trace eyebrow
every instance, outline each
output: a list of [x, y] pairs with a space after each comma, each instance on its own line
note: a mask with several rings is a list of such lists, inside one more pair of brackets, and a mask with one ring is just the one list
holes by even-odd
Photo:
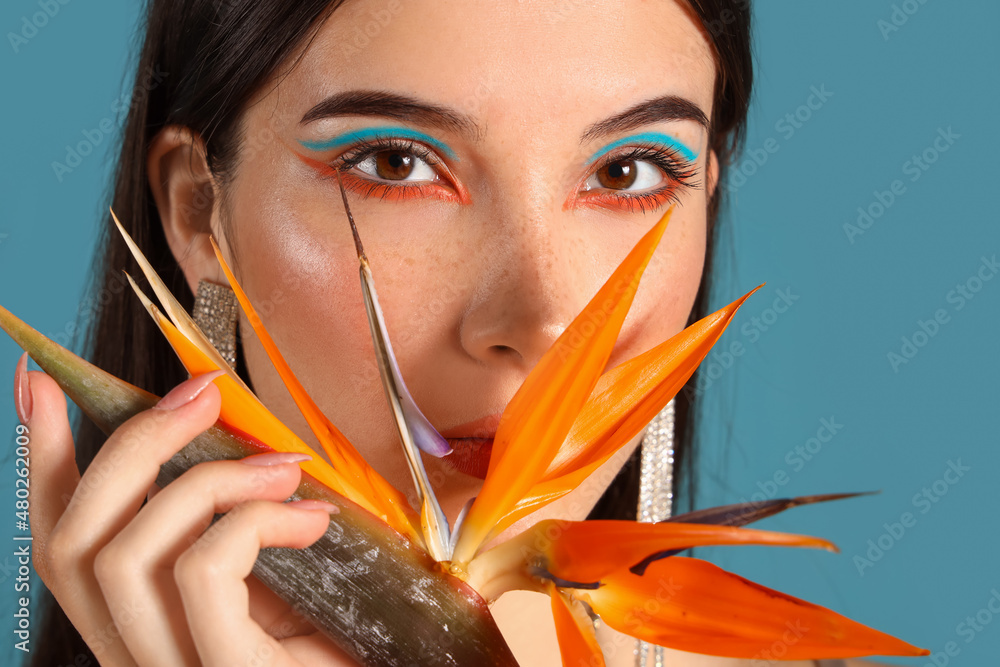
[[642, 102], [616, 115], [592, 125], [582, 134], [581, 144], [610, 134], [623, 133], [655, 122], [687, 120], [695, 122], [704, 127], [706, 131], [710, 130], [710, 123], [706, 115], [698, 105], [682, 97], [674, 95], [665, 95]]
[[300, 126], [319, 119], [348, 115], [378, 116], [413, 122], [428, 126], [450, 131], [454, 131], [474, 137], [479, 137], [482, 133], [480, 126], [468, 115], [437, 105], [402, 95], [380, 91], [352, 90], [331, 95], [307, 111], [300, 122]]
[[[307, 111], [301, 120], [300, 126], [320, 119], [349, 115], [376, 116], [413, 122], [478, 138], [483, 134], [482, 128], [471, 116], [445, 107], [400, 94], [374, 90], [351, 90], [330, 95]], [[666, 95], [641, 102], [618, 114], [593, 124], [586, 129], [581, 138], [581, 144], [609, 134], [626, 132], [648, 124], [659, 122], [683, 120], [694, 121], [707, 130], [711, 127], [707, 116], [698, 105], [682, 97], [674, 95]]]

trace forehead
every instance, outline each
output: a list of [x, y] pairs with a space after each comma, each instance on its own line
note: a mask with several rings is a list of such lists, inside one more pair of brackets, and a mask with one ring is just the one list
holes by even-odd
[[696, 17], [686, 6], [674, 0], [346, 0], [324, 23], [287, 76], [280, 79], [277, 87], [265, 87], [290, 116], [302, 112], [328, 95], [348, 89], [379, 90], [403, 94], [454, 108], [475, 118], [486, 133], [496, 125], [540, 130], [570, 123], [583, 126], [650, 98], [673, 94], [692, 101], [710, 118], [716, 70], [711, 48]]

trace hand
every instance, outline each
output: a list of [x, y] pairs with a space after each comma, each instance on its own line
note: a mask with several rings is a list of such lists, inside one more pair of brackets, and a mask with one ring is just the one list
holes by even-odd
[[[18, 371], [31, 385], [18, 402], [21, 419], [28, 426], [31, 440], [30, 519], [34, 540], [33, 563], [37, 572], [102, 665], [247, 665], [251, 667], [309, 665], [356, 666], [355, 662], [250, 574], [261, 546], [305, 547], [317, 541], [329, 524], [329, 511], [281, 503], [296, 489], [302, 474], [298, 464], [271, 454], [235, 461], [217, 461], [198, 464], [142, 504], [152, 490], [160, 465], [217, 420], [222, 399], [210, 373], [183, 382], [154, 408], [132, 417], [110, 436], [82, 477], [77, 467], [64, 396], [57, 384], [43, 372], [25, 372], [23, 358]], [[225, 512], [225, 516], [212, 526], [213, 514]]]

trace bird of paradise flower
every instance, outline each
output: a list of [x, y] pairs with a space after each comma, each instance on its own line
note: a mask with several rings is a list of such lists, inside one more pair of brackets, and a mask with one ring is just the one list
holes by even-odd
[[[319, 409], [292, 372], [214, 242], [215, 252], [247, 318], [330, 462], [315, 458], [302, 464], [305, 493], [332, 492], [370, 513], [398, 536], [402, 546], [383, 539], [399, 560], [416, 558], [418, 571], [452, 580], [469, 613], [486, 613], [483, 603], [517, 588], [549, 594], [564, 666], [605, 665], [591, 617], [596, 615], [612, 628], [649, 642], [686, 651], [733, 657], [753, 658], [783, 638], [791, 621], [803, 630], [794, 642], [785, 642], [784, 660], [873, 655], [924, 655], [928, 652], [823, 608], [748, 581], [701, 560], [675, 555], [686, 548], [707, 545], [763, 544], [837, 549], [825, 539], [742, 528], [745, 524], [794, 506], [853, 495], [847, 494], [806, 497], [701, 510], [656, 524], [627, 521], [540, 521], [517, 536], [485, 551], [484, 545], [514, 523], [568, 493], [639, 433], [681, 388], [754, 290], [657, 346], [605, 372], [605, 368], [644, 271], [670, 219], [672, 208], [644, 235], [602, 287], [535, 366], [502, 414], [483, 487], [450, 528], [424, 471], [419, 451], [443, 457], [451, 448], [421, 412], [407, 390], [393, 351], [368, 262], [342, 186], [343, 200], [358, 252], [363, 295], [382, 380], [416, 488], [419, 511], [411, 507], [403, 493], [383, 479]], [[162, 312], [128, 276], [128, 280], [191, 376], [219, 370], [226, 373], [214, 380], [222, 395], [220, 425], [254, 447], [310, 454], [313, 450], [284, 425], [255, 396], [180, 306], [112, 212], [116, 224], [163, 307]], [[384, 628], [360, 641], [337, 615], [311, 620], [365, 664], [411, 664], [415, 658], [397, 645], [398, 662], [364, 644], [385, 639]], [[515, 664], [506, 647], [489, 631], [475, 636], [472, 649], [494, 664]], [[0, 324], [27, 350], [28, 328], [0, 307]], [[464, 664], [447, 649], [426, 664]], [[414, 585], [432, 587], [441, 583], [423, 575]], [[369, 521], [358, 534], [379, 532]]]

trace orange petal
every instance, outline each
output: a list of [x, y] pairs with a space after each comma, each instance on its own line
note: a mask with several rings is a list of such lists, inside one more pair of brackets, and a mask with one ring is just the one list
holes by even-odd
[[[235, 382], [250, 392], [242, 380], [223, 358], [162, 281], [134, 241], [121, 224], [113, 210], [110, 210], [112, 217], [126, 244], [159, 300], [166, 315], [193, 345], [198, 348]], [[126, 273], [133, 288], [148, 309], [151, 303], [136, 285], [130, 276]]]
[[292, 371], [264, 326], [261, 319], [226, 262], [215, 240], [211, 237], [211, 243], [217, 258], [243, 310], [267, 354], [300, 411], [336, 469], [349, 480], [352, 486], [368, 500], [368, 504], [379, 508], [378, 515], [391, 518], [390, 524], [398, 530], [412, 536], [417, 534], [415, 514], [403, 494], [390, 484], [369, 465], [351, 443], [328, 419], [311, 398]]
[[581, 603], [571, 598], [549, 583], [548, 587], [562, 660], [563, 667], [604, 667], [605, 663], [602, 651], [598, 643], [592, 621]]
[[[249, 394], [226, 375], [215, 380], [222, 396], [220, 420], [236, 428], [271, 448], [279, 451], [305, 453], [314, 458], [301, 464], [302, 469], [333, 490], [360, 504], [342, 476], [324, 460], [315, 456], [315, 452], [279, 420], [251, 394]], [[162, 332], [190, 374], [197, 375], [219, 369], [217, 365], [189, 340], [153, 305], [151, 313]]]
[[661, 344], [615, 367], [603, 375], [567, 437], [567, 441], [545, 478], [550, 479], [597, 460], [604, 461], [646, 427], [684, 385], [727, 328], [738, 310], [750, 295], [759, 290], [760, 285], [723, 308], [703, 318]]
[[[214, 380], [222, 396], [220, 412], [220, 420], [276, 451], [306, 453], [314, 458], [300, 464], [303, 470], [334, 491], [351, 500], [391, 525], [387, 517], [368, 501], [367, 497], [357, 491], [347, 479], [322, 458], [315, 456], [315, 451], [272, 414], [256, 397], [234, 381], [228, 375]], [[182, 363], [191, 375], [197, 375], [219, 369], [218, 365], [184, 335], [146, 298], [147, 309]], [[398, 532], [404, 532], [401, 527], [393, 526]]]
[[615, 571], [632, 566], [654, 553], [697, 546], [748, 544], [782, 546], [814, 547], [837, 551], [835, 545], [825, 539], [777, 532], [734, 527], [667, 522], [663, 523], [642, 523], [621, 520], [567, 521], [546, 520], [538, 523], [531, 530], [539, 536], [535, 544], [550, 544], [544, 551], [547, 559], [546, 568], [553, 575], [564, 580], [583, 583], [597, 582]]
[[[215, 383], [224, 391], [220, 419], [250, 436], [280, 451], [297, 451], [314, 455], [313, 451], [268, 411], [208, 340], [159, 277], [155, 270], [112, 212], [112, 217], [130, 250], [171, 319], [165, 318], [128, 275], [129, 282], [190, 373], [201, 373], [222, 368], [228, 375]], [[382, 486], [372, 483], [369, 471], [358, 471], [341, 462], [339, 469], [331, 468], [325, 461], [315, 459], [301, 466], [320, 481], [383, 519], [397, 530], [420, 541], [419, 535], [403, 509], [394, 503], [402, 496], [386, 483]], [[221, 255], [215, 246], [217, 257], [222, 261]], [[371, 488], [377, 488], [379, 493], [372, 493]], [[232, 276], [223, 262], [227, 275]], [[236, 385], [228, 391], [229, 383]], [[319, 436], [329, 454], [329, 449]], [[339, 462], [331, 457], [335, 465]], [[251, 321], [260, 319], [252, 316]]]
[[624, 569], [604, 578], [602, 587], [592, 590], [574, 589], [573, 596], [588, 602], [609, 626], [649, 642], [685, 651], [736, 658], [796, 660], [854, 657], [872, 655], [928, 655], [929, 651], [915, 647], [897, 638], [851, 620], [828, 609], [767, 588], [700, 560], [674, 556], [651, 564], [644, 576], [640, 577]]
[[504, 411], [495, 436], [489, 470], [481, 491], [467, 515], [454, 554], [454, 562], [466, 563], [472, 558], [492, 528], [544, 474], [605, 368], [631, 304], [642, 274], [661, 238], [671, 213], [672, 207], [636, 245], [594, 297], [555, 342], [527, 377]]
[[497, 534], [517, 521], [576, 488], [621, 447], [626, 444], [649, 423], [685, 383], [724, 331], [741, 305], [758, 287], [723, 308], [693, 324], [661, 344], [619, 365], [602, 375], [543, 479], [528, 491], [512, 510], [497, 523], [490, 537]]

